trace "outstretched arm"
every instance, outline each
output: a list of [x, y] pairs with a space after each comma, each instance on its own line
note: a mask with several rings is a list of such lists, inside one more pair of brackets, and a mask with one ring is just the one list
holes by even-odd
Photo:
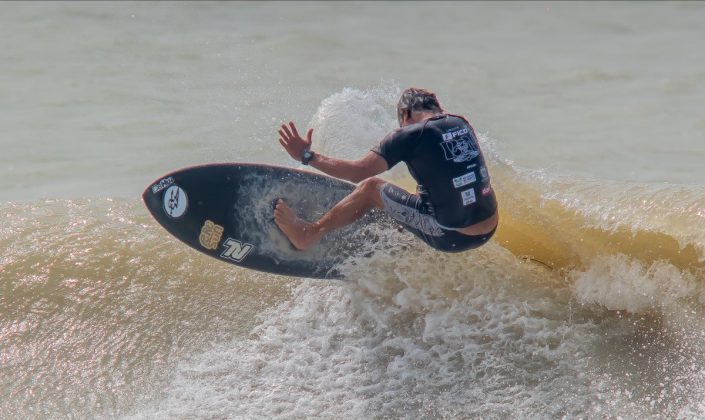
[[[356, 183], [373, 176], [380, 174], [388, 169], [386, 161], [380, 156], [373, 152], [370, 152], [362, 158], [354, 161], [334, 158], [326, 156], [316, 152], [309, 164], [314, 167], [329, 175]], [[289, 122], [289, 125], [283, 124], [279, 132], [280, 137], [279, 141], [292, 158], [298, 161], [301, 161], [304, 150], [310, 148], [313, 129], [308, 129], [305, 140], [300, 136], [293, 122]]]

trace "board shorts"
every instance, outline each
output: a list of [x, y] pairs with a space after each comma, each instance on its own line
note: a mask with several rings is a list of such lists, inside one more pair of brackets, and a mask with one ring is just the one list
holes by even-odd
[[419, 195], [411, 194], [405, 190], [389, 183], [384, 183], [380, 189], [380, 193], [383, 204], [383, 211], [406, 229], [422, 240], [434, 249], [445, 252], [460, 252], [478, 247], [488, 242], [495, 232], [497, 227], [487, 234], [474, 236], [462, 234], [455, 229], [442, 226], [435, 218], [430, 210], [430, 205], [424, 202]]

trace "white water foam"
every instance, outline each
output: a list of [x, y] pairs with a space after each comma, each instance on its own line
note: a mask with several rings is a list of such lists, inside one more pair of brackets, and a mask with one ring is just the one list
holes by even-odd
[[361, 156], [374, 146], [391, 130], [398, 127], [395, 114], [396, 102], [401, 91], [399, 87], [392, 83], [384, 83], [378, 86], [367, 89], [345, 88], [340, 92], [332, 94], [321, 102], [309, 125], [314, 129], [314, 149], [326, 154], [336, 154], [349, 158]]
[[702, 276], [698, 277], [690, 272], [680, 270], [671, 264], [659, 261], [647, 266], [622, 254], [596, 258], [586, 270], [575, 271], [571, 273], [574, 281], [573, 288], [576, 296], [583, 303], [600, 304], [611, 310], [624, 310], [635, 313], [682, 304], [687, 298], [699, 299], [700, 304], [705, 304], [705, 289], [702, 283]]
[[582, 372], [589, 358], [583, 349], [592, 341], [594, 325], [589, 321], [575, 319], [566, 323], [565, 292], [540, 284], [546, 271], [522, 264], [494, 245], [471, 255], [446, 255], [423, 249], [412, 259], [379, 254], [369, 264], [356, 266], [349, 274], [356, 280], [346, 283], [304, 282], [292, 288], [292, 299], [268, 311], [248, 339], [229, 342], [181, 364], [162, 401], [135, 416], [139, 417], [345, 417], [386, 417], [496, 416], [550, 413], [556, 415], [582, 412], [590, 402], [589, 378]]
[[[399, 127], [395, 113], [397, 103], [401, 90], [395, 82], [382, 82], [381, 84], [367, 89], [345, 88], [341, 91], [333, 94], [323, 100], [311, 120], [310, 125], [314, 130], [313, 139], [313, 148], [325, 154], [346, 159], [360, 159], [374, 147], [392, 130]], [[410, 177], [404, 165], [399, 165], [390, 171], [379, 175], [386, 179], [399, 181], [404, 180], [409, 181]]]

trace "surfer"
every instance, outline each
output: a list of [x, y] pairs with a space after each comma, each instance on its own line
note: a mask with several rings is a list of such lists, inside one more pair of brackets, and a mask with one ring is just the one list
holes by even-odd
[[[276, 204], [274, 214], [275, 222], [298, 250], [305, 250], [318, 242], [326, 233], [354, 222], [373, 208], [380, 209], [433, 248], [447, 252], [459, 252], [481, 246], [491, 238], [498, 225], [497, 203], [486, 165], [473, 128], [463, 116], [444, 113], [435, 94], [423, 89], [409, 88], [402, 93], [397, 106], [397, 114], [400, 127], [387, 135], [378, 145], [359, 160], [353, 161], [333, 158], [311, 150], [313, 129], [308, 129], [305, 139], [300, 136], [293, 122], [281, 125], [279, 141], [292, 158], [332, 176], [359, 184], [356, 189], [315, 222], [308, 222], [298, 217], [290, 207], [280, 199]], [[418, 182], [416, 194], [411, 194], [402, 188], [374, 176], [391, 168], [401, 161], [405, 162], [412, 176]]]

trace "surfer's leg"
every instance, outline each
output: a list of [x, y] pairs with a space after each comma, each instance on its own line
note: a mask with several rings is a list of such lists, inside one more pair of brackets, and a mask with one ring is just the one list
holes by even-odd
[[282, 201], [278, 201], [274, 211], [275, 222], [297, 249], [304, 250], [310, 247], [321, 239], [326, 233], [350, 224], [362, 217], [373, 208], [382, 208], [383, 204], [380, 195], [380, 188], [386, 182], [377, 178], [369, 178], [359, 184], [356, 189], [337, 204], [316, 222], [310, 223], [298, 218], [294, 212]]
[[386, 182], [378, 178], [368, 178], [360, 183], [354, 191], [338, 203], [313, 225], [324, 234], [330, 231], [349, 225], [362, 217], [373, 208], [382, 208], [382, 203], [380, 195], [380, 188]]

